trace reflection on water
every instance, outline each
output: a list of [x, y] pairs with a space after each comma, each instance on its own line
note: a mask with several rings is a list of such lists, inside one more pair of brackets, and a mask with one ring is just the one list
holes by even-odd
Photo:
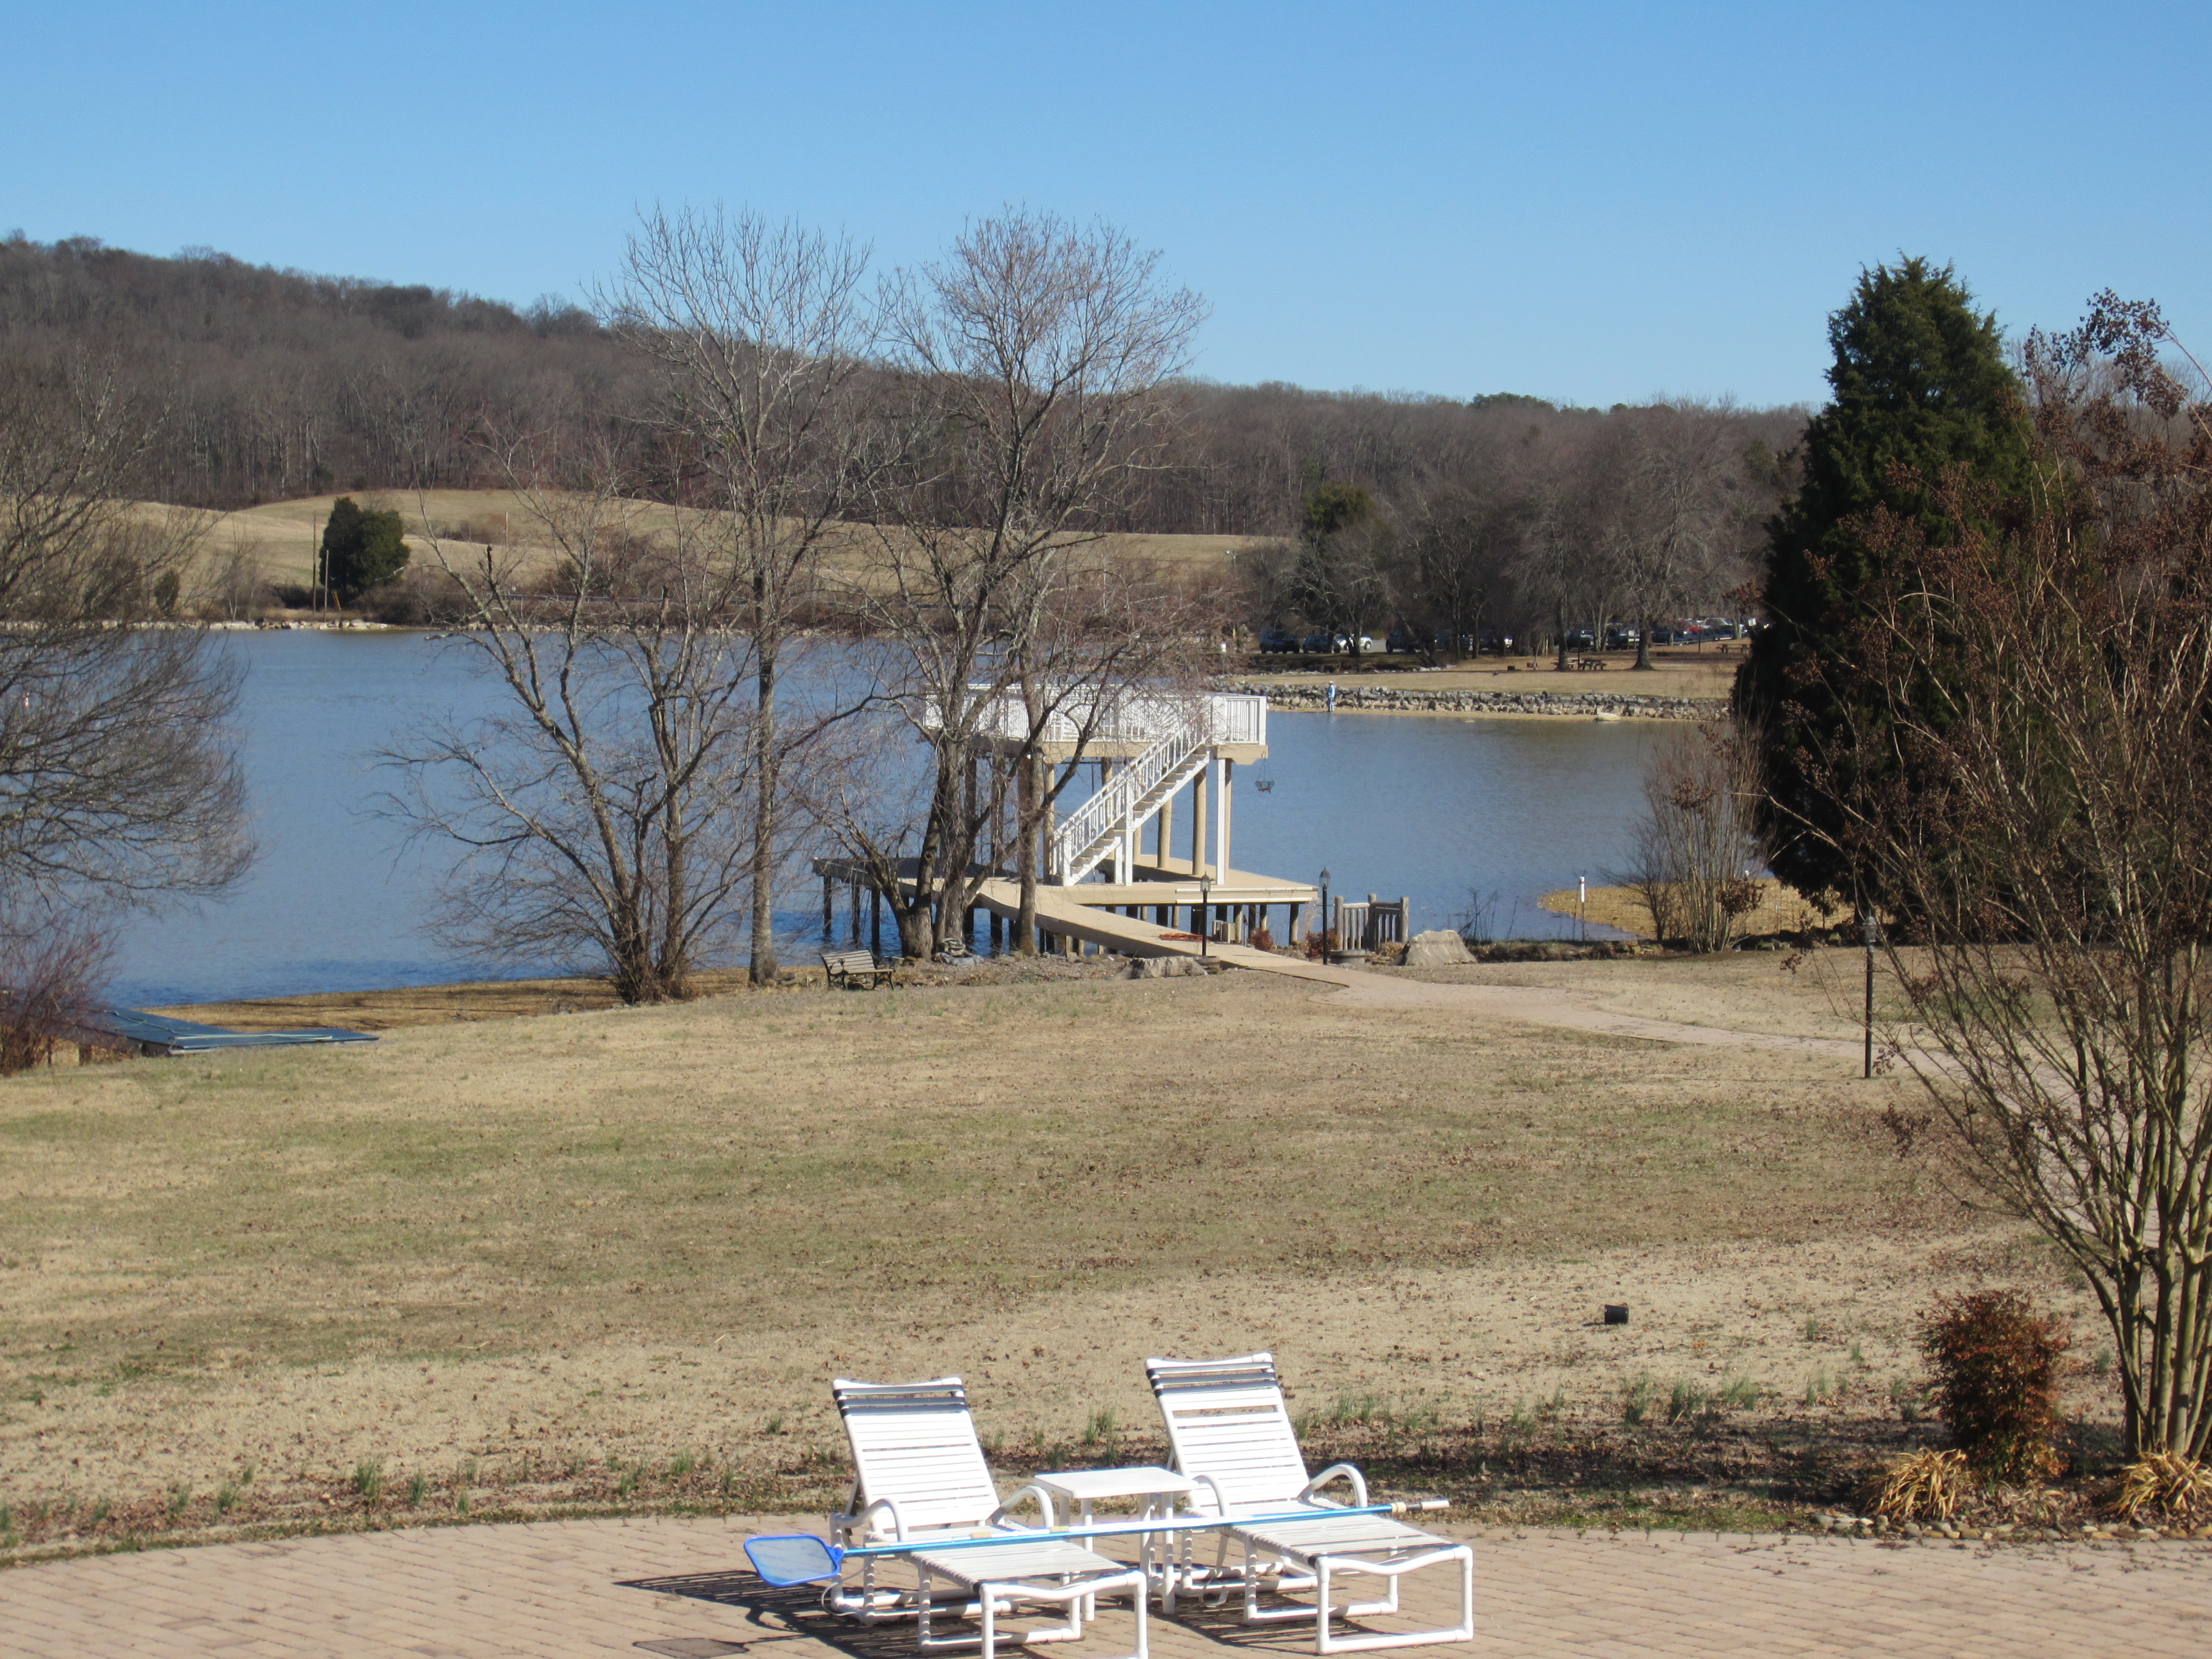
[[[422, 715], [467, 718], [489, 706], [490, 690], [467, 672], [462, 652], [420, 635], [266, 632], [224, 638], [247, 666], [240, 713], [259, 860], [228, 902], [128, 926], [118, 965], [118, 1000], [140, 1005], [429, 983], [476, 973], [515, 976], [556, 970], [553, 963], [472, 964], [440, 951], [421, 931], [437, 848], [409, 849], [397, 824], [374, 814], [375, 755]], [[1472, 894], [1495, 895], [1490, 931], [1529, 937], [1571, 932], [1572, 922], [1534, 909], [1537, 895], [1619, 865], [1641, 758], [1661, 730], [1655, 723], [1280, 714], [1270, 717], [1271, 759], [1237, 772], [1233, 823], [1235, 862], [1243, 869], [1310, 881], [1326, 866], [1336, 893], [1412, 897], [1416, 928], [1453, 925], [1468, 915]], [[805, 950], [819, 922], [812, 896], [802, 884], [779, 916]]]

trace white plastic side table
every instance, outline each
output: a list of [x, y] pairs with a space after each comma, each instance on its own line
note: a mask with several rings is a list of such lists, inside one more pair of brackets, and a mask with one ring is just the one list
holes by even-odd
[[[1093, 1507], [1097, 1501], [1116, 1498], [1141, 1498], [1141, 1520], [1165, 1519], [1174, 1512], [1176, 1500], [1196, 1491], [1196, 1482], [1168, 1468], [1143, 1466], [1129, 1468], [1048, 1472], [1032, 1474], [1030, 1482], [1050, 1494], [1078, 1506], [1082, 1527], [1094, 1525]], [[1170, 1580], [1176, 1553], [1171, 1539], [1152, 1533], [1138, 1534], [1139, 1565], [1149, 1581], [1157, 1583], [1164, 1606], [1170, 1592]], [[1164, 1547], [1155, 1560], [1154, 1544], [1158, 1538]]]

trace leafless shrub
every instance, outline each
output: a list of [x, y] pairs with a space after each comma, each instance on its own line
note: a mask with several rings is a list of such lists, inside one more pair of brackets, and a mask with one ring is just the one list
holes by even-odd
[[1753, 872], [1762, 861], [1762, 849], [1753, 822], [1758, 775], [1754, 751], [1733, 726], [1718, 724], [1671, 731], [1646, 762], [1643, 781], [1644, 809], [1632, 830], [1632, 866], [1615, 879], [1635, 892], [1651, 918], [1655, 936], [1704, 951], [1726, 951], [1759, 897]]
[[14, 914], [0, 918], [0, 1075], [9, 1075], [51, 1061], [59, 1042], [74, 1040], [105, 1004], [101, 991], [112, 953], [110, 940], [95, 928], [52, 915]]

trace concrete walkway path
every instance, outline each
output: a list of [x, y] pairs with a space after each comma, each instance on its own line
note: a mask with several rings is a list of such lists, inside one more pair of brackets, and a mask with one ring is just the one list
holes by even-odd
[[[1600, 994], [1540, 988], [1423, 981], [1357, 968], [1334, 966], [1237, 945], [1213, 944], [1204, 953], [1239, 969], [1295, 978], [1346, 994], [1329, 998], [1333, 1006], [1385, 1008], [1441, 1008], [1542, 1025], [1679, 1043], [1785, 1050], [1856, 1061], [1861, 1048], [1854, 1042], [1732, 1030], [1607, 1012]], [[1174, 938], [1156, 923], [1074, 902], [1066, 889], [1042, 886], [1037, 892], [1038, 916], [1043, 926], [1129, 956], [1200, 956], [1198, 943]], [[985, 881], [977, 896], [985, 907], [1011, 917], [1018, 913], [1019, 885], [1009, 880]]]
[[[812, 1591], [770, 1589], [746, 1571], [740, 1541], [750, 1531], [812, 1529], [813, 1521], [639, 1518], [415, 1529], [88, 1558], [0, 1571], [0, 1654], [14, 1659], [225, 1656], [368, 1656], [658, 1655], [679, 1659], [754, 1653], [764, 1659], [902, 1659], [913, 1651], [910, 1626], [860, 1631], [820, 1616]], [[1477, 1639], [1449, 1651], [1510, 1656], [1556, 1652], [1607, 1656], [1901, 1655], [1998, 1659], [2123, 1652], [2140, 1659], [2199, 1659], [2212, 1650], [2212, 1546], [2179, 1542], [1992, 1547], [1729, 1535], [1471, 1532], [1477, 1546]], [[1237, 1652], [1310, 1653], [1311, 1629], [1278, 1625], [1251, 1631], [1210, 1615], [1150, 1622], [1156, 1659], [1231, 1659]], [[1127, 1608], [1106, 1606], [1083, 1642], [1041, 1650], [1076, 1659], [1127, 1651], [1132, 1633]], [[1434, 1626], [1455, 1609], [1453, 1576], [1431, 1571], [1407, 1580], [1406, 1616]]]

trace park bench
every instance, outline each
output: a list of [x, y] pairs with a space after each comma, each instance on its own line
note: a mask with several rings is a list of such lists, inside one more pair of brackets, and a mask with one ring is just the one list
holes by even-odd
[[1573, 667], [1578, 671], [1603, 671], [1609, 665], [1602, 656], [1580, 656], [1574, 659]]
[[864, 986], [872, 989], [876, 985], [892, 983], [896, 963], [878, 962], [866, 949], [841, 952], [824, 952], [820, 955], [828, 988]]

